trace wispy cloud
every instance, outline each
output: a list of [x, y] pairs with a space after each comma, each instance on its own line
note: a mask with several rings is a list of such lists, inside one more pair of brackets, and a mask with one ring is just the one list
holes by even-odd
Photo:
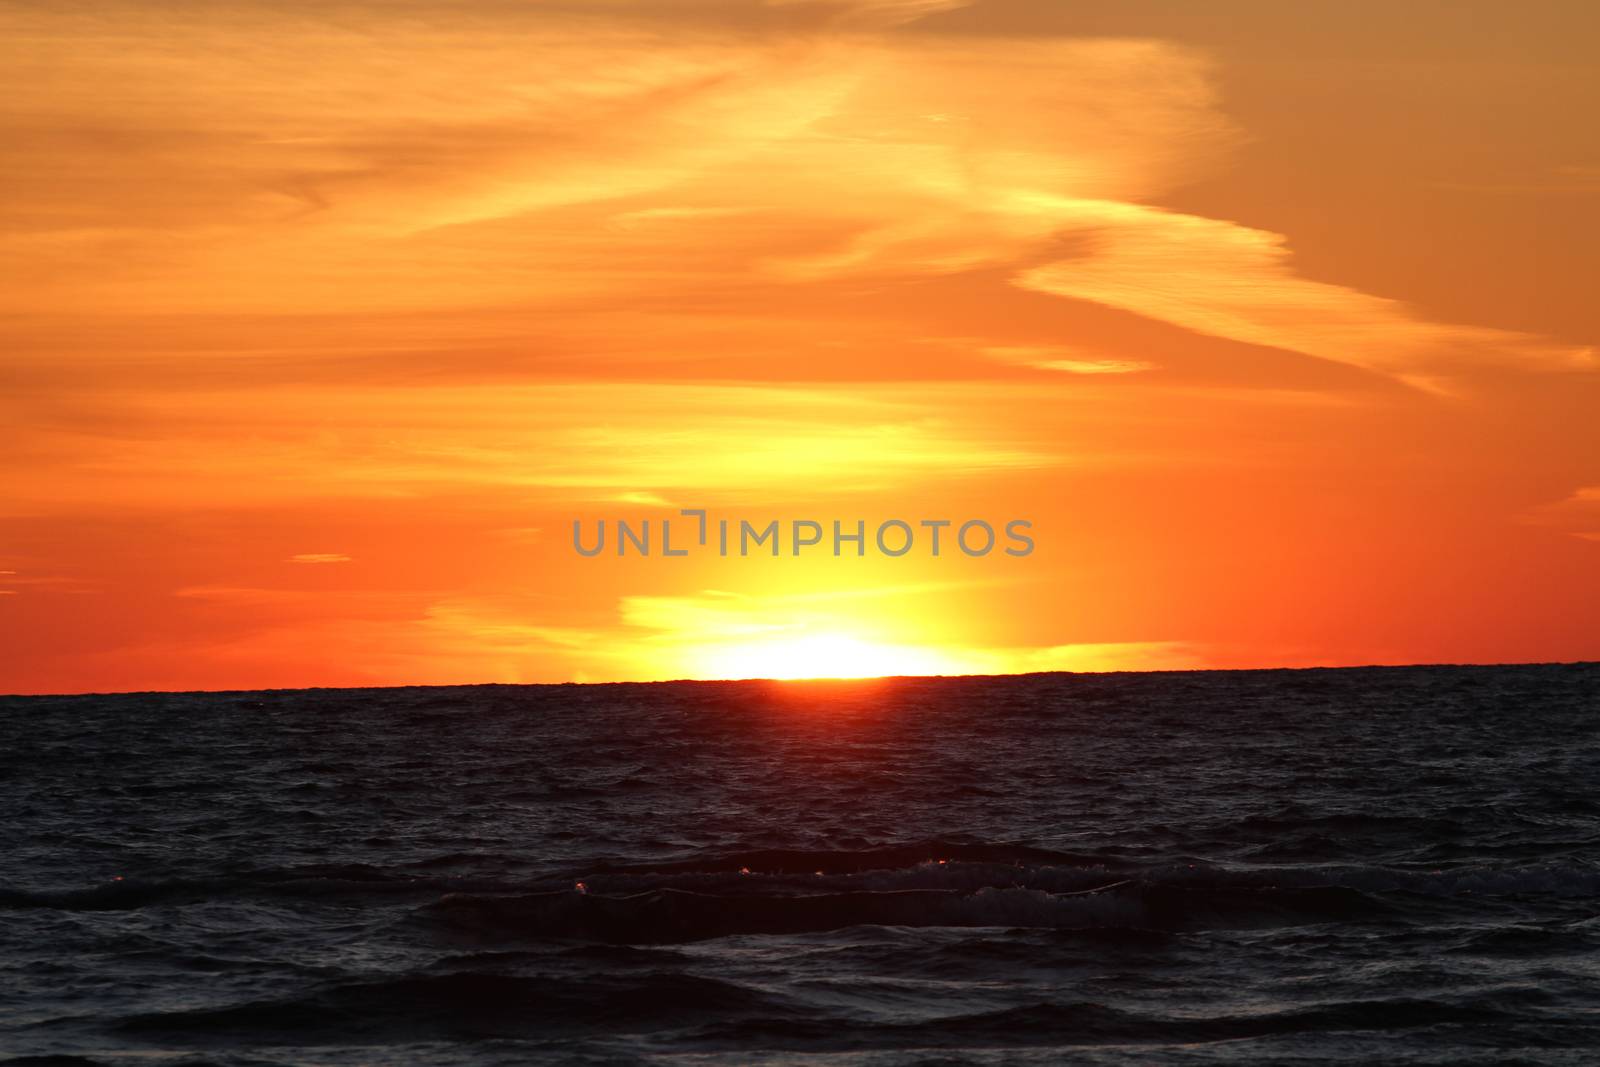
[[[626, 626], [647, 630], [638, 659], [664, 665], [666, 675], [709, 676], [828, 674], [843, 659], [851, 672], [996, 674], [1038, 671], [1082, 671], [1188, 669], [1207, 664], [1205, 651], [1193, 643], [1168, 641], [1079, 643], [1038, 647], [998, 647], [954, 641], [936, 625], [924, 628], [909, 624], [914, 615], [906, 606], [910, 598], [941, 591], [933, 586], [886, 588], [875, 592], [886, 601], [882, 612], [816, 598], [705, 593], [689, 596], [624, 598], [620, 615]], [[638, 640], [622, 630], [612, 639], [624, 647]]]
[[[9, 54], [10, 99], [36, 102], [0, 108], [0, 133], [12, 147], [5, 209], [15, 224], [0, 250], [30, 265], [9, 295], [25, 309], [91, 302], [101, 309], [406, 310], [491, 304], [573, 308], [691, 285], [777, 287], [839, 277], [942, 274], [982, 267], [1014, 268], [1021, 287], [1126, 311], [1197, 332], [1420, 380], [1481, 361], [1528, 369], [1594, 366], [1591, 351], [1512, 332], [1439, 321], [1394, 299], [1300, 275], [1283, 234], [1151, 206], [1158, 197], [1224, 166], [1241, 135], [1223, 111], [1211, 60], [1196, 50], [1161, 40], [964, 38], [894, 32], [894, 27], [966, 5], [960, 0], [773, 0], [768, 9], [807, 15], [799, 24], [763, 25], [722, 10], [726, 23], [655, 18], [637, 4], [533, 5], [483, 20], [421, 3], [403, 20], [360, 5], [336, 19], [284, 21], [270, 6], [242, 2], [208, 19], [171, 19], [134, 5], [106, 4], [87, 14], [32, 7], [9, 16], [26, 48]], [[1130, 372], [1138, 357], [1060, 360], [1047, 368], [1067, 374]], [[84, 92], [28, 94], [29, 85], [84, 85]], [[1571, 167], [1561, 181], [1592, 184], [1593, 167]], [[1035, 266], [1065, 239], [1074, 254]]]
[[[111, 422], [101, 421], [73, 443], [92, 452], [79, 463], [79, 478], [104, 478], [102, 499], [157, 507], [181, 483], [183, 499], [276, 501], [355, 496], [367, 499], [495, 487], [545, 491], [547, 496], [651, 505], [692, 495], [741, 493], [746, 503], [790, 495], [806, 487], [832, 494], [902, 488], [920, 482], [1056, 466], [1070, 459], [1005, 426], [1011, 391], [949, 387], [856, 389], [852, 394], [826, 389], [624, 383], [506, 387], [291, 389], [272, 397], [260, 391], [125, 399]], [[52, 478], [16, 485], [13, 502], [43, 505], [62, 489]], [[102, 449], [114, 426], [121, 426], [119, 448]], [[325, 552], [295, 562], [333, 562]], [[336, 435], [316, 427], [338, 425]], [[969, 410], [951, 405], [958, 395]]]
[[351, 562], [353, 558], [348, 555], [340, 553], [302, 553], [289, 556], [285, 562], [304, 564], [330, 564]]
[[1128, 374], [1155, 369], [1156, 364], [1148, 361], [1119, 358], [1100, 358], [1073, 348], [1058, 346], [989, 346], [982, 348], [983, 354], [1001, 362], [1069, 374], [1091, 375]]
[[968, 6], [974, 0], [765, 0], [766, 6], [780, 8], [809, 8], [828, 14], [835, 25], [850, 29], [883, 29], [920, 19], [935, 14]]
[[1585, 540], [1600, 540], [1600, 486], [1578, 487], [1563, 499], [1531, 509], [1525, 516], [1527, 520], [1537, 525], [1554, 527], [1562, 530], [1574, 537]]
[[1347, 287], [1303, 278], [1294, 272], [1286, 237], [1232, 223], [1119, 202], [1061, 201], [1054, 206], [1063, 227], [1084, 231], [1088, 239], [1082, 255], [1023, 272], [1017, 280], [1023, 287], [1127, 310], [1202, 333], [1283, 349], [1400, 375], [1466, 363], [1508, 363], [1528, 369], [1595, 367], [1594, 352], [1586, 347], [1561, 346], [1522, 333], [1430, 321], [1398, 302]]
[[215, 584], [181, 587], [173, 591], [172, 595], [182, 599], [245, 607], [275, 604], [306, 604], [312, 602], [317, 595], [301, 590], [264, 588], [260, 587]]
[[58, 574], [20, 573], [15, 570], [0, 571], [0, 582], [7, 586], [13, 586], [46, 591], [79, 594], [93, 591], [97, 587], [95, 582], [85, 578]]
[[602, 497], [604, 501], [645, 507], [662, 508], [674, 507], [673, 503], [657, 493], [645, 491], [628, 491], [612, 494]]
[[1543, 172], [1498, 180], [1458, 181], [1443, 181], [1434, 183], [1435, 187], [1474, 192], [1520, 196], [1569, 195], [1583, 196], [1600, 194], [1600, 165], [1562, 165]]

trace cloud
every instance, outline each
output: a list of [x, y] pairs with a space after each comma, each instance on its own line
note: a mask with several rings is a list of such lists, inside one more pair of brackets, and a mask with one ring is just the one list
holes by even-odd
[[286, 562], [305, 564], [329, 564], [351, 562], [353, 557], [339, 553], [303, 553], [293, 555], [287, 558]]
[[935, 14], [969, 6], [972, 0], [765, 0], [767, 6], [778, 8], [809, 8], [828, 13], [834, 24], [847, 29], [883, 29], [913, 21]]
[[1232, 223], [1120, 202], [1059, 201], [1054, 209], [1062, 228], [1085, 233], [1085, 250], [1078, 256], [1025, 271], [1016, 280], [1023, 288], [1098, 303], [1178, 325], [1199, 333], [1289, 350], [1384, 372], [1403, 374], [1463, 362], [1509, 362], [1528, 369], [1593, 367], [1592, 349], [1560, 346], [1511, 331], [1432, 322], [1397, 302], [1348, 287], [1301, 278], [1293, 270], [1286, 237]]
[[1507, 194], [1518, 196], [1567, 195], [1585, 196], [1600, 193], [1600, 165], [1564, 165], [1550, 168], [1546, 172], [1529, 176], [1521, 180], [1485, 181], [1443, 181], [1432, 183], [1439, 188], [1484, 193]]
[[490, 20], [421, 5], [404, 20], [358, 5], [336, 20], [284, 20], [268, 6], [234, 5], [205, 20], [164, 18], [133, 5], [105, 5], [84, 16], [39, 9], [13, 16], [28, 49], [7, 57], [16, 100], [35, 84], [117, 85], [116, 93], [29, 93], [30, 110], [0, 109], [0, 130], [13, 148], [1, 211], [14, 225], [0, 250], [30, 262], [28, 309], [94, 300], [97, 309], [389, 309], [537, 300], [544, 304], [694, 282], [815, 277], [878, 260], [899, 270], [944, 270], [1009, 259], [1049, 232], [1008, 206], [1021, 188], [1084, 196], [1145, 196], [1206, 165], [1228, 124], [1215, 112], [1202, 61], [1175, 45], [1125, 41], [959, 41], [845, 31], [901, 22], [958, 4], [889, 0], [804, 6], [844, 20], [790, 30], [646, 18], [627, 6], [500, 13]]
[[907, 617], [916, 618], [916, 613], [903, 610], [906, 603], [920, 597], [937, 598], [955, 591], [1019, 584], [1014, 580], [988, 579], [890, 583], [843, 588], [754, 594], [708, 588], [692, 594], [624, 596], [618, 603], [618, 618], [623, 625], [657, 632], [656, 637], [695, 643], [711, 640], [868, 626], [904, 625]]
[[1600, 540], [1600, 485], [1576, 488], [1570, 495], [1561, 500], [1531, 509], [1524, 517], [1528, 521], [1536, 525], [1552, 527], [1563, 530], [1571, 536], [1585, 540]]
[[302, 590], [281, 589], [241, 586], [218, 585], [183, 586], [173, 591], [173, 596], [188, 600], [204, 601], [233, 606], [298, 605], [308, 605], [314, 602], [319, 595]]
[[804, 611], [783, 603], [781, 599], [705, 594], [695, 596], [626, 596], [619, 603], [619, 613], [622, 624], [657, 631], [684, 641], [694, 643], [780, 632], [804, 627], [808, 617]]
[[653, 225], [688, 225], [697, 231], [703, 227], [695, 225], [719, 220], [732, 219], [757, 213], [762, 209], [754, 207], [739, 207], [681, 206], [677, 207], [659, 207], [635, 210], [619, 213], [610, 219], [611, 225], [623, 230], [632, 230]]
[[[464, 17], [452, 8], [419, 5], [403, 19], [380, 7], [354, 7], [338, 19], [283, 19], [271, 6], [245, 3], [203, 19], [169, 18], [132, 6], [105, 4], [89, 16], [39, 11], [12, 15], [13, 28], [31, 41], [30, 51], [10, 57], [13, 78], [37, 84], [53, 75], [88, 85], [117, 83], [117, 95], [47, 93], [27, 113], [0, 114], [17, 142], [10, 211], [87, 237], [107, 229], [251, 230], [265, 225], [302, 242], [327, 226], [390, 235], [649, 192], [797, 131], [826, 111], [845, 72], [829, 71], [813, 48], [775, 48], [759, 37], [691, 25], [669, 28], [629, 17], [629, 11], [503, 10], [493, 19]], [[96, 167], [113, 169], [118, 181], [94, 181]], [[210, 105], [220, 97], [231, 102], [224, 115]]]
[[605, 501], [639, 506], [669, 508], [675, 506], [672, 502], [666, 499], [659, 494], [646, 491], [630, 491], [613, 494], [603, 497]]
[[[1287, 350], [1418, 381], [1481, 361], [1532, 369], [1594, 366], [1591, 352], [1512, 332], [1438, 322], [1396, 300], [1299, 275], [1283, 234], [1151, 206], [1163, 195], [1225, 167], [1242, 135], [1224, 112], [1210, 58], [1173, 42], [1114, 38], [944, 37], [933, 26], [898, 34], [893, 27], [966, 5], [960, 0], [777, 0], [767, 5], [672, 4], [673, 18], [642, 5], [552, 3], [483, 10], [416, 4], [400, 19], [383, 6], [355, 4], [335, 18], [286, 18], [270, 4], [240, 3], [197, 20], [130, 3], [16, 11], [0, 129], [12, 150], [0, 201], [0, 253], [28, 265], [8, 295], [24, 309], [385, 311], [513, 305], [563, 311], [736, 289], [755, 307], [769, 306], [772, 290], [825, 280], [1011, 269], [1022, 288], [1114, 308], [1214, 337]], [[1130, 372], [1134, 361], [1061, 359], [1047, 368], [1068, 374]], [[1592, 184], [1594, 168], [1576, 167], [1561, 179]], [[39, 85], [77, 85], [82, 91], [30, 92]]]
[[652, 631], [640, 640], [621, 630], [610, 639], [615, 648], [638, 647], [634, 658], [669, 677], [803, 676], [841, 670], [845, 673], [999, 674], [1024, 672], [1192, 669], [1207, 664], [1206, 650], [1190, 642], [1168, 641], [1079, 643], [1039, 647], [1017, 646], [988, 647], [952, 641], [915, 606], [915, 597], [944, 595], [965, 583], [926, 583], [809, 594], [755, 596], [713, 591], [690, 595], [624, 597], [618, 611], [626, 627]]
[[84, 578], [62, 575], [32, 574], [23, 575], [14, 570], [0, 571], [0, 581], [9, 586], [19, 586], [50, 591], [78, 594], [96, 591], [96, 583]]
[[981, 349], [984, 355], [1002, 362], [1070, 374], [1089, 375], [1123, 374], [1136, 373], [1155, 369], [1156, 364], [1142, 360], [1115, 358], [1098, 358], [1072, 348], [1056, 346], [989, 346]]
[[[292, 388], [123, 397], [113, 414], [91, 411], [82, 436], [69, 437], [61, 460], [80, 464], [73, 497], [96, 480], [96, 500], [148, 508], [199, 499], [234, 503], [336, 498], [383, 499], [488, 488], [535, 490], [559, 499], [617, 499], [646, 506], [695, 494], [698, 502], [735, 494], [746, 504], [802, 492], [863, 493], [997, 472], [1039, 469], [1069, 460], [1008, 426], [1014, 390], [903, 386], [837, 390], [722, 385], [566, 382], [537, 386], [461, 386], [433, 388]], [[14, 486], [9, 503], [17, 508], [59, 505], [66, 487], [42, 475]], [[307, 553], [295, 562], [333, 562], [334, 553]]]
[[[1183, 46], [1153, 40], [1097, 39], [950, 41], [927, 36], [895, 44], [858, 60], [861, 82], [815, 129], [817, 136], [778, 148], [787, 172], [803, 176], [775, 186], [801, 210], [837, 217], [847, 233], [822, 250], [768, 258], [767, 269], [774, 278], [797, 280], [860, 275], [948, 273], [1036, 258], [1068, 228], [1056, 205], [1065, 198], [1129, 201], [1150, 198], [1220, 167], [1239, 134], [1218, 108], [1208, 60]], [[834, 188], [827, 175], [842, 176]]]
[[1064, 671], [1087, 672], [1170, 670], [1191, 670], [1208, 665], [1209, 656], [1205, 648], [1192, 642], [1170, 641], [1084, 643], [1005, 650], [996, 653], [1007, 673], [1037, 671]]

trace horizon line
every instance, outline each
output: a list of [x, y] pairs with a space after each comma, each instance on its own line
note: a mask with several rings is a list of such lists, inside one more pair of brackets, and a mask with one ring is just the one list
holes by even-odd
[[563, 687], [644, 686], [694, 684], [713, 685], [762, 683], [787, 685], [828, 684], [856, 684], [893, 681], [1023, 678], [1051, 675], [1082, 676], [1200, 674], [1429, 669], [1473, 669], [1600, 666], [1600, 659], [1536, 661], [1370, 663], [1293, 666], [1164, 668], [1091, 671], [1062, 670], [991, 673], [911, 675], [821, 676], [806, 678], [775, 678], [758, 676], [735, 678], [620, 679], [607, 681], [406, 683], [373, 685], [286, 686], [278, 687], [162, 690], [156, 689], [38, 692], [0, 692], [0, 700], [69, 699], [81, 697], [219, 695], [262, 693], [341, 692], [381, 690], [510, 687]]

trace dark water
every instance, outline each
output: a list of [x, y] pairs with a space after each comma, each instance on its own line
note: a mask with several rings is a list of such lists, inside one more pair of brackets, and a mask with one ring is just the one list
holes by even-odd
[[857, 684], [689, 683], [648, 686], [436, 688], [0, 700], [0, 1050], [61, 1063], [993, 1063], [1600, 1063], [1600, 666], [919, 679]]

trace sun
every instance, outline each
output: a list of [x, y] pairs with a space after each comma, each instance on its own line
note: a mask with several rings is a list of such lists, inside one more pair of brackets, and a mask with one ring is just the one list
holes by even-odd
[[971, 673], [970, 666], [939, 650], [884, 643], [844, 633], [820, 633], [712, 647], [701, 659], [699, 675], [719, 679], [760, 678], [786, 680], [958, 674]]

